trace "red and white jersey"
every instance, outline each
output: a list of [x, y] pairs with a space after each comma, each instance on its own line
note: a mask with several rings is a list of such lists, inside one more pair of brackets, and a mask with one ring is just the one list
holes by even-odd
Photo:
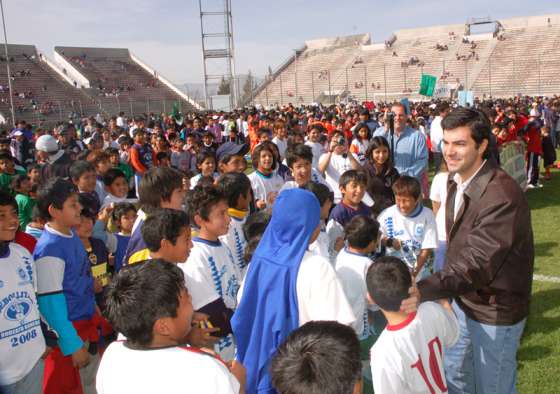
[[443, 357], [444, 348], [451, 346], [457, 341], [459, 332], [457, 320], [453, 313], [446, 311], [440, 304], [433, 302], [425, 302], [420, 305], [416, 313], [411, 314], [405, 321], [397, 325], [388, 325], [370, 351], [372, 376], [375, 394], [406, 393], [447, 393], [447, 386], [444, 372]]
[[110, 344], [104, 353], [96, 376], [96, 388], [98, 394], [126, 393], [145, 394], [159, 393], [196, 394], [203, 393], [214, 394], [238, 394], [240, 387], [239, 383], [223, 362], [195, 348], [178, 346], [159, 349], [135, 350], [127, 347], [126, 342], [117, 341]]

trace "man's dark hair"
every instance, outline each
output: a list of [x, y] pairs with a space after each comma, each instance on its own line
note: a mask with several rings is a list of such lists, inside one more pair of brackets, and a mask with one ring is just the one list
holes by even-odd
[[53, 177], [45, 182], [43, 186], [39, 190], [37, 196], [37, 207], [42, 218], [47, 221], [51, 219], [51, 217], [48, 210], [51, 205], [55, 208], [62, 209], [64, 203], [68, 198], [77, 193], [75, 185], [71, 182], [60, 177]]
[[407, 175], [403, 175], [398, 178], [395, 182], [392, 187], [393, 192], [395, 196], [399, 195], [413, 197], [411, 198], [418, 199], [421, 195], [421, 186], [419, 182], [416, 178]]
[[109, 186], [113, 184], [118, 178], [124, 178], [126, 181], [126, 177], [125, 175], [120, 169], [116, 168], [110, 168], [103, 176], [103, 181], [104, 185]]
[[185, 288], [184, 275], [181, 269], [174, 264], [157, 259], [140, 262], [136, 264], [123, 267], [110, 282], [107, 288], [105, 315], [116, 330], [124, 335], [131, 344], [138, 346], [149, 346], [153, 339], [153, 326], [158, 319], [168, 317], [173, 318], [177, 316], [177, 310], [179, 306], [181, 291]]
[[197, 214], [205, 221], [208, 221], [211, 209], [221, 201], [227, 201], [226, 196], [214, 186], [205, 186], [197, 185], [187, 193], [185, 200], [186, 208], [190, 220], [194, 222], [194, 218]]
[[252, 239], [258, 236], [262, 236], [271, 219], [271, 213], [268, 209], [264, 209], [256, 212], [248, 216], [246, 221], [243, 227], [243, 232], [245, 237], [248, 242]]
[[346, 225], [344, 229], [345, 239], [352, 248], [365, 249], [372, 241], [377, 240], [380, 225], [377, 221], [369, 217], [360, 215], [352, 218]]
[[175, 246], [177, 239], [184, 230], [190, 231], [190, 224], [188, 216], [185, 212], [173, 209], [160, 208], [151, 213], [146, 219], [141, 229], [143, 239], [148, 249], [153, 252], [157, 252], [160, 248], [162, 239], [165, 239], [169, 241]]
[[300, 159], [303, 159], [312, 164], [313, 158], [312, 148], [304, 144], [298, 144], [286, 150], [286, 160], [288, 168], [292, 168], [295, 162]]
[[69, 173], [71, 181], [78, 181], [79, 179], [84, 173], [89, 172], [95, 172], [95, 167], [90, 163], [84, 160], [78, 160], [71, 165], [69, 169]]
[[411, 274], [407, 266], [403, 261], [396, 257], [386, 256], [377, 259], [370, 267], [367, 272], [366, 281], [368, 292], [378, 306], [383, 310], [396, 312], [400, 310], [401, 302], [405, 299], [409, 297], [409, 289], [412, 284]]
[[316, 196], [318, 200], [321, 207], [328, 201], [334, 202], [334, 194], [326, 185], [311, 181], [301, 188], [312, 192]]
[[251, 184], [249, 178], [243, 173], [224, 173], [219, 179], [217, 183], [217, 188], [223, 193], [226, 198], [228, 202], [228, 206], [232, 208], [236, 208], [238, 201], [239, 197], [243, 195], [243, 196], [247, 197], [249, 195], [251, 188]]
[[139, 201], [144, 211], [149, 214], [151, 211], [160, 207], [162, 201], [170, 201], [173, 192], [178, 189], [182, 189], [182, 175], [178, 170], [167, 167], [152, 167], [143, 175], [138, 188], [139, 194]]
[[346, 187], [350, 182], [354, 182], [362, 184], [365, 186], [367, 185], [367, 176], [365, 172], [364, 171], [356, 170], [346, 170], [341, 176], [339, 180], [339, 186], [342, 187]]
[[[475, 142], [477, 147], [486, 139], [490, 145], [491, 135], [491, 124], [487, 116], [482, 111], [470, 108], [458, 107], [450, 112], [442, 121], [442, 130], [452, 130], [461, 127], [468, 127], [471, 131], [471, 136]], [[488, 158], [489, 149], [487, 148], [483, 155], [484, 159]]]
[[16, 211], [18, 210], [18, 206], [14, 196], [13, 196], [5, 191], [1, 190], [0, 191], [0, 206], [6, 206], [11, 205]]
[[353, 394], [355, 384], [361, 379], [360, 343], [353, 329], [335, 321], [311, 321], [292, 332], [284, 343], [280, 345], [272, 359], [270, 368], [273, 387], [281, 394]]

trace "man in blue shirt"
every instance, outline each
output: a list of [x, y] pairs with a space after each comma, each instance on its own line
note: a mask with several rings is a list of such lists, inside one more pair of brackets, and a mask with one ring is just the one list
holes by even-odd
[[381, 136], [387, 139], [389, 146], [393, 147], [394, 153], [393, 158], [394, 166], [398, 171], [400, 175], [409, 175], [421, 181], [423, 174], [427, 171], [428, 163], [428, 151], [425, 137], [417, 130], [407, 126], [407, 120], [406, 107], [401, 103], [396, 103], [391, 106], [391, 111], [395, 114], [394, 119], [394, 141], [391, 145], [391, 132], [382, 127], [376, 130], [373, 136]]

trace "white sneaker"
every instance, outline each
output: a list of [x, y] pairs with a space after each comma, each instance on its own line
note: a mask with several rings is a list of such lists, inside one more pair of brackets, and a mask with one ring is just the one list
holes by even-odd
[[526, 188], [529, 189], [533, 189], [537, 187], [536, 185], [531, 184], [527, 184]]

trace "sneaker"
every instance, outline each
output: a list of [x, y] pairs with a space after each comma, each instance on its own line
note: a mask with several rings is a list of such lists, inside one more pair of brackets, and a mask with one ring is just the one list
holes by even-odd
[[536, 186], [536, 188], [542, 188], [545, 186], [543, 184], [539, 183], [537, 183]]
[[534, 189], [538, 186], [531, 184], [527, 184], [526, 188], [529, 189]]

